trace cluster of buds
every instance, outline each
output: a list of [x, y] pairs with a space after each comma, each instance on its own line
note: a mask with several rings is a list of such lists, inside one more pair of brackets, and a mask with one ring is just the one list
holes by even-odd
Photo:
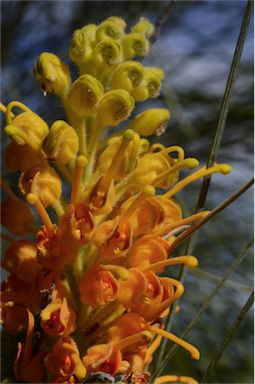
[[[183, 218], [182, 208], [172, 197], [193, 181], [216, 172], [227, 174], [232, 168], [226, 164], [216, 164], [210, 168], [202, 167], [180, 180], [180, 172], [183, 168], [194, 169], [200, 164], [196, 158], [186, 158], [182, 148], [175, 145], [168, 147], [158, 144], [151, 145], [147, 136], [163, 134], [170, 117], [169, 111], [163, 108], [149, 109], [129, 119], [136, 103], [158, 96], [164, 74], [162, 69], [147, 67], [137, 60], [148, 53], [154, 28], [148, 20], [142, 19], [126, 34], [124, 20], [118, 17], [110, 17], [98, 25], [90, 24], [74, 32], [69, 51], [70, 57], [78, 68], [79, 76], [73, 83], [69, 67], [56, 54], [45, 52], [40, 55], [34, 67], [34, 73], [45, 95], [54, 94], [60, 98], [66, 111], [66, 120], [57, 120], [49, 127], [45, 121], [21, 102], [13, 101], [1, 108], [6, 116], [6, 132], [13, 141], [6, 147], [5, 160], [8, 169], [19, 174], [17, 195], [10, 187], [7, 181], [2, 179], [1, 185], [7, 195], [2, 204], [2, 224], [6, 231], [1, 235], [10, 243], [2, 259], [2, 266], [11, 274], [2, 283], [2, 324], [8, 332], [18, 335], [18, 349], [13, 368], [17, 382], [80, 383], [108, 382], [113, 383], [146, 383], [150, 381], [149, 365], [162, 339], [166, 338], [186, 349], [193, 359], [200, 359], [198, 349], [164, 329], [164, 320], [173, 304], [183, 295], [184, 285], [173, 277], [159, 277], [166, 267], [183, 263], [192, 268], [198, 264], [196, 257], [189, 255], [173, 257], [179, 234], [207, 215], [208, 210]], [[169, 375], [157, 378], [155, 383], [174, 382], [197, 383], [193, 378]], [[127, 120], [120, 129], [112, 129]], [[37, 215], [42, 223], [39, 229]]]

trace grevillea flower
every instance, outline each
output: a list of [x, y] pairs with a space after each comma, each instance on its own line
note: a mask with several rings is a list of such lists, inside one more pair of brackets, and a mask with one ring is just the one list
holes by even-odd
[[[34, 74], [45, 95], [50, 93], [60, 98], [66, 113], [66, 119], [54, 121], [51, 126], [27, 106], [18, 101], [10, 101], [7, 107], [0, 105], [6, 117], [6, 132], [11, 140], [5, 151], [5, 162], [8, 169], [16, 175], [18, 190], [13, 191], [5, 178], [0, 181], [5, 195], [1, 205], [2, 211], [3, 238], [10, 243], [4, 254], [1, 265], [11, 274], [3, 281], [1, 300], [3, 328], [18, 337], [17, 356], [14, 362], [14, 372], [17, 382], [82, 383], [96, 382], [149, 383], [151, 376], [149, 372], [154, 353], [165, 338], [183, 347], [196, 361], [200, 356], [198, 349], [164, 328], [163, 321], [174, 304], [184, 293], [184, 284], [172, 277], [159, 275], [167, 267], [180, 264], [193, 268], [198, 264], [197, 258], [191, 255], [174, 256], [176, 240], [181, 232], [206, 216], [210, 211], [203, 211], [188, 217], [183, 214], [181, 205], [174, 196], [194, 181], [217, 172], [227, 174], [232, 170], [228, 164], [216, 164], [209, 168], [203, 166], [184, 178], [180, 175], [184, 168], [191, 170], [200, 165], [197, 159], [186, 157], [183, 149], [175, 144], [167, 147], [158, 143], [151, 144], [147, 137], [164, 133], [170, 118], [170, 112], [163, 108], [151, 108], [133, 116], [135, 104], [158, 96], [164, 76], [162, 69], [147, 67], [136, 59], [149, 53], [150, 46], [149, 37], [154, 33], [154, 26], [144, 17], [127, 34], [125, 21], [119, 17], [111, 17], [97, 25], [90, 24], [74, 32], [69, 51], [71, 60], [76, 64], [79, 72], [75, 81], [68, 66], [55, 53], [43, 52], [34, 65]], [[197, 383], [194, 379], [183, 376], [166, 375], [156, 379], [155, 384], [167, 382]]]

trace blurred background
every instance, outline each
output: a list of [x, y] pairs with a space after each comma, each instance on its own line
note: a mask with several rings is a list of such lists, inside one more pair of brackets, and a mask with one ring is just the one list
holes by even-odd
[[[177, 1], [168, 16], [144, 64], [161, 67], [165, 72], [165, 79], [160, 97], [148, 103], [141, 103], [140, 111], [152, 105], [169, 108], [172, 116], [167, 132], [159, 139], [165, 146], [182, 145], [187, 156], [197, 157], [202, 164], [206, 163], [217, 122], [227, 78], [247, 1], [229, 0], [201, 1]], [[58, 99], [50, 96], [44, 97], [33, 76], [33, 66], [40, 53], [44, 51], [54, 52], [69, 64], [68, 49], [73, 31], [89, 23], [98, 23], [110, 16], [122, 16], [130, 27], [144, 16], [156, 23], [162, 16], [168, 1], [1, 1], [2, 51], [1, 101], [6, 105], [10, 100], [18, 100], [27, 105], [50, 124], [55, 120], [63, 117], [63, 111]], [[253, 216], [252, 212], [253, 192], [251, 188], [222, 213], [213, 219], [200, 231], [193, 254], [199, 258], [199, 268], [195, 271], [189, 271], [185, 282], [185, 293], [180, 303], [181, 311], [175, 318], [173, 332], [179, 336], [229, 266], [243, 249], [253, 234]], [[227, 162], [233, 166], [233, 171], [229, 176], [213, 175], [205, 209], [212, 209], [252, 177], [253, 173], [253, 26], [251, 21], [242, 57], [223, 140], [217, 162]], [[251, 248], [242, 263], [233, 274], [188, 336], [187, 340], [199, 348], [202, 355], [199, 362], [192, 362], [187, 353], [179, 350], [166, 368], [165, 373], [193, 376], [199, 381], [223, 338], [250, 294], [253, 286], [253, 251]], [[253, 318], [250, 310], [218, 363], [210, 381], [216, 383], [253, 383]], [[178, 195], [186, 216], [194, 212], [201, 182], [197, 182]], [[178, 270], [171, 267], [171, 275], [177, 275]], [[6, 139], [3, 134], [2, 138], [3, 148]]]

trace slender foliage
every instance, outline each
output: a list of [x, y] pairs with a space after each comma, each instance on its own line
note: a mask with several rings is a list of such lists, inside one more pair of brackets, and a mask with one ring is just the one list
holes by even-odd
[[[222, 139], [230, 106], [230, 100], [232, 95], [237, 74], [241, 59], [244, 44], [247, 34], [249, 23], [253, 10], [253, 2], [248, 0], [242, 23], [233, 58], [221, 106], [218, 123], [208, 158], [207, 167], [212, 166], [216, 160]], [[202, 209], [206, 201], [206, 199], [209, 189], [211, 176], [209, 176], [204, 178], [201, 188], [195, 212], [197, 212]], [[170, 330], [174, 320], [174, 313], [177, 302], [172, 308], [166, 320], [166, 329]], [[190, 236], [189, 240], [186, 247], [185, 254], [191, 254], [195, 244], [196, 236]], [[185, 265], [181, 266], [178, 278], [180, 281], [184, 281], [187, 269]], [[167, 341], [164, 340], [161, 345], [159, 357], [159, 361], [161, 361], [164, 355]], [[200, 227], [196, 227], [195, 231]]]
[[[252, 237], [241, 252], [230, 266], [226, 271], [222, 278], [218, 283], [209, 296], [205, 300], [193, 318], [180, 337], [184, 339], [190, 331], [197, 323], [201, 317], [205, 312], [209, 306], [213, 299], [217, 294], [220, 289], [225, 283], [231, 274], [243, 260], [247, 254], [253, 243], [255, 237]], [[162, 371], [167, 364], [172, 358], [179, 347], [176, 343], [167, 353], [161, 364], [157, 368], [153, 374], [152, 379], [156, 378]]]
[[208, 380], [214, 369], [217, 363], [220, 359], [224, 351], [228, 345], [235, 333], [238, 329], [242, 321], [252, 306], [254, 302], [254, 290], [253, 290], [245, 304], [239, 313], [236, 319], [227, 333], [224, 338], [215, 355], [209, 364], [209, 365], [202, 379], [201, 378], [201, 383], [205, 383], [209, 381]]

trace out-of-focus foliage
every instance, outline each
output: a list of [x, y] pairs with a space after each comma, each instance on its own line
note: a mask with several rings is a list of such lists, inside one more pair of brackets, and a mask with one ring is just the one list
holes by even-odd
[[[219, 115], [220, 106], [246, 2], [237, 0], [203, 1], [177, 1], [166, 21], [145, 63], [165, 69], [166, 77], [160, 98], [152, 105], [170, 109], [172, 117], [168, 130], [162, 137], [163, 144], [183, 146], [188, 156], [195, 156], [205, 163]], [[144, 15], [153, 22], [157, 21], [168, 4], [164, 1], [2, 1], [2, 77], [1, 94], [4, 105], [14, 99], [22, 101], [51, 124], [53, 120], [62, 118], [63, 112], [57, 99], [53, 97], [50, 103], [44, 98], [33, 76], [32, 70], [35, 60], [42, 51], [49, 51], [60, 54], [61, 58], [70, 62], [66, 48], [74, 30], [92, 22], [99, 22], [111, 15], [123, 16], [128, 23], [132, 24]], [[236, 84], [219, 158], [220, 162], [230, 163], [234, 170], [228, 178], [213, 177], [206, 205], [209, 210], [219, 203], [251, 177], [253, 170], [253, 27], [250, 25]], [[185, 353], [179, 352], [170, 364], [171, 371], [195, 377], [199, 380], [218, 346], [249, 294], [249, 289], [253, 284], [253, 259], [250, 253], [231, 278], [231, 283], [224, 287], [188, 338], [201, 349], [202, 357], [199, 362], [191, 362]], [[249, 191], [217, 217], [208, 223], [200, 232], [194, 253], [199, 259], [201, 270], [220, 277], [248, 241], [253, 231], [252, 202], [253, 191]], [[252, 383], [253, 354], [252, 317], [249, 313], [218, 364], [211, 382]], [[189, 272], [186, 281], [186, 291], [181, 303], [181, 312], [175, 317], [175, 333], [180, 334], [216, 283], [201, 274]], [[196, 183], [183, 193], [182, 205], [186, 205], [186, 214], [194, 210], [199, 191], [200, 184]]]

